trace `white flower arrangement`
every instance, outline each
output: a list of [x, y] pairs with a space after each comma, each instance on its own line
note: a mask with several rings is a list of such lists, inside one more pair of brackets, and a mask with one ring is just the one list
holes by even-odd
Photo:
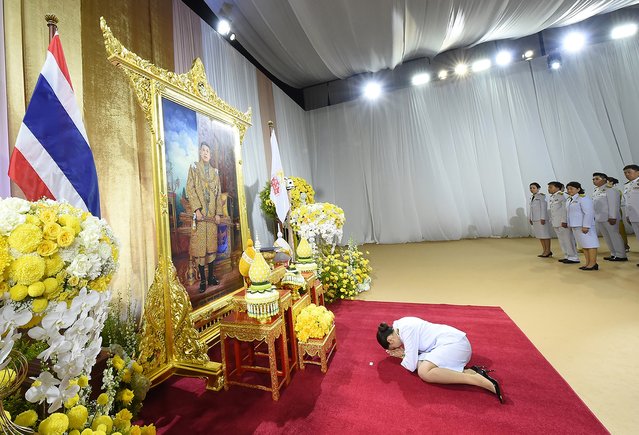
[[343, 234], [343, 227], [345, 220], [344, 211], [339, 207], [330, 203], [316, 203], [312, 204], [305, 204], [293, 210], [289, 216], [289, 220], [292, 227], [300, 236], [312, 240], [319, 241], [320, 239], [329, 244], [341, 241]]
[[16, 340], [20, 338], [22, 329], [32, 339], [48, 345], [38, 356], [44, 369], [26, 392], [25, 398], [32, 403], [48, 403], [48, 413], [54, 412], [79, 394], [78, 379], [82, 376], [89, 377], [101, 348], [101, 333], [106, 317], [111, 294], [106, 288], [117, 268], [118, 243], [106, 222], [68, 204], [49, 200], [30, 202], [17, 198], [0, 199], [0, 370], [8, 363], [7, 358]]

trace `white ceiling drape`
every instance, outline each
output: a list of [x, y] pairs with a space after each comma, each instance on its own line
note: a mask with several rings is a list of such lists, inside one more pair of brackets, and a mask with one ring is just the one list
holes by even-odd
[[593, 16], [639, 3], [633, 0], [354, 0], [205, 0], [212, 11], [218, 15], [225, 4], [224, 11], [232, 21], [232, 27], [240, 42], [263, 66], [277, 77], [292, 86], [300, 88], [336, 79], [342, 79], [357, 73], [377, 71], [386, 68], [394, 68], [405, 60], [434, 55], [453, 48], [466, 47], [488, 41], [521, 37], [533, 34], [549, 27], [569, 25]]

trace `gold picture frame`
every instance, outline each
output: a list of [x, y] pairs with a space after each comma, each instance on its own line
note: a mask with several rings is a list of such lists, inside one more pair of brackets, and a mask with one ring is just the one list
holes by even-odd
[[[208, 378], [207, 389], [220, 390], [223, 384], [221, 363], [210, 360], [207, 353], [210, 345], [219, 337], [219, 322], [232, 308], [232, 295], [242, 289], [243, 282], [235, 264], [246, 245], [249, 233], [242, 168], [241, 147], [246, 130], [251, 124], [251, 109], [243, 113], [222, 100], [209, 85], [202, 62], [196, 58], [190, 71], [180, 74], [162, 69], [125, 48], [113, 35], [103, 17], [100, 21], [108, 59], [125, 73], [141, 107], [151, 131], [156, 232], [158, 245], [158, 262], [153, 282], [144, 300], [143, 328], [139, 359], [154, 386], [174, 374]], [[201, 164], [206, 166], [206, 174], [214, 173], [220, 176], [214, 190], [219, 195], [220, 203], [212, 232], [217, 235], [217, 257], [210, 263], [219, 279], [219, 291], [210, 291], [208, 285], [200, 299], [197, 282], [193, 287], [193, 257], [190, 252], [191, 230], [212, 220], [196, 219], [186, 187], [180, 192], [179, 187], [190, 183], [191, 172]], [[213, 165], [199, 153], [207, 146], [213, 158]]]

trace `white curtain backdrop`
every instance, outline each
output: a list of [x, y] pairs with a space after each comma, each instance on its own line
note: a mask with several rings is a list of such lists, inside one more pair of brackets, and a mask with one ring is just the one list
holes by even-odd
[[529, 182], [538, 181], [544, 189], [549, 181], [580, 181], [588, 193], [592, 192], [591, 173], [602, 170], [624, 182], [622, 166], [639, 161], [639, 126], [636, 118], [639, 89], [635, 77], [639, 71], [639, 41], [634, 38], [627, 41], [615, 41], [588, 47], [577, 56], [564, 56], [564, 67], [558, 71], [548, 71], [545, 59], [517, 63], [506, 69], [493, 69], [458, 80], [432, 83], [424, 87], [400, 90], [374, 102], [359, 100], [306, 113], [313, 180], [318, 194], [316, 200], [333, 202], [344, 208], [346, 214], [345, 237], [351, 236], [358, 242], [390, 243], [482, 237], [526, 236], [530, 234], [526, 216]]
[[5, 58], [4, 41], [4, 27], [3, 6], [4, 0], [0, 0], [0, 197], [6, 197], [10, 196], [10, 187], [9, 178], [7, 174], [8, 170], [9, 155], [8, 134], [8, 115], [7, 104]]
[[209, 82], [220, 97], [239, 110], [246, 111], [250, 106], [252, 110], [252, 126], [247, 130], [242, 147], [243, 170], [249, 225], [253, 238], [257, 235], [263, 246], [271, 246], [273, 237], [261, 212], [258, 194], [260, 189], [269, 177], [265, 163], [264, 146], [260, 128], [261, 124], [255, 67], [245, 59], [225, 41], [207, 24], [198, 17], [180, 0], [173, 1], [174, 20], [174, 34], [175, 70], [179, 73], [189, 70], [194, 59], [200, 57], [204, 65]]

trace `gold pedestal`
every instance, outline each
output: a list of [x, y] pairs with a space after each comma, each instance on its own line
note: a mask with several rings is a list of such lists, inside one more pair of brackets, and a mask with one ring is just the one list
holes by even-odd
[[[305, 364], [311, 364], [320, 365], [322, 373], [326, 373], [327, 369], [327, 362], [334, 350], [336, 350], [337, 346], [335, 328], [334, 324], [323, 339], [310, 339], [306, 342], [298, 341], [299, 361], [300, 369], [305, 369]], [[315, 359], [319, 358], [319, 362]]]

